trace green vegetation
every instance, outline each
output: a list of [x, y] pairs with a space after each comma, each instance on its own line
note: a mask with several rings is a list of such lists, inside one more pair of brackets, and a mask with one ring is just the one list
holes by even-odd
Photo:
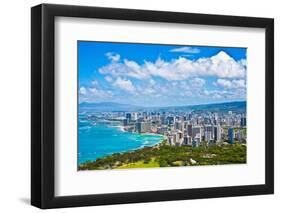
[[246, 144], [242, 144], [238, 143], [232, 145], [224, 143], [225, 144], [206, 146], [206, 145], [194, 148], [187, 146], [170, 146], [166, 144], [166, 141], [161, 142], [163, 143], [153, 147], [145, 147], [141, 149], [129, 152], [122, 153], [118, 153], [102, 158], [98, 159], [95, 161], [89, 161], [79, 165], [79, 170], [92, 170], [115, 169], [140, 168], [170, 167], [183, 166], [213, 165], [233, 164], [237, 164], [246, 163]]
[[142, 160], [132, 163], [127, 164], [123, 164], [123, 165], [116, 168], [116, 169], [120, 169], [137, 168], [152, 168], [159, 167], [159, 162], [154, 159], [150, 159], [152, 160]]

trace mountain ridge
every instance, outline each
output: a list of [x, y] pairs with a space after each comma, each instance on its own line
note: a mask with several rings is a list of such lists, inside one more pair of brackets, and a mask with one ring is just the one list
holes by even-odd
[[79, 104], [79, 108], [81, 109], [95, 111], [129, 111], [150, 110], [160, 110], [158, 111], [177, 110], [181, 111], [184, 110], [206, 110], [219, 111], [223, 110], [232, 111], [230, 110], [240, 111], [246, 109], [246, 101], [234, 101], [232, 102], [214, 103], [208, 104], [186, 105], [178, 106], [156, 107], [147, 107], [128, 104], [124, 104], [115, 102], [101, 102], [97, 103], [91, 102], [84, 102]]

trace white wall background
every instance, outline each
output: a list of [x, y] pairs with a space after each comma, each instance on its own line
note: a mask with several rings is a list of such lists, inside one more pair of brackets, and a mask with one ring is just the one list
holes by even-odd
[[[35, 0], [23, 1], [21, 0], [1, 1], [0, 17], [1, 36], [0, 43], [0, 52], [1, 56], [0, 67], [0, 92], [1, 96], [0, 113], [0, 139], [1, 143], [0, 150], [0, 212], [39, 212], [40, 210], [29, 205], [30, 189], [30, 7], [43, 2]], [[44, 3], [70, 4], [95, 6], [116, 7], [157, 10], [165, 10], [187, 12], [250, 16], [271, 17], [275, 18], [275, 59], [275, 129], [276, 133], [275, 140], [275, 195], [255, 196], [230, 198], [208, 199], [138, 204], [115, 205], [107, 206], [49, 210], [53, 212], [90, 212], [94, 211], [103, 212], [159, 212], [225, 212], [229, 213], [236, 212], [277, 212], [281, 207], [281, 155], [277, 154], [281, 151], [279, 128], [281, 128], [281, 104], [280, 87], [281, 76], [280, 71], [281, 65], [278, 59], [281, 54], [280, 38], [281, 34], [281, 18], [280, 7], [277, 0], [252, 1], [238, 0], [233, 1], [219, 0], [198, 0], [194, 1], [182, 0], [165, 1], [161, 0], [148, 1], [142, 0], [121, 0], [117, 1], [111, 0], [55, 0], [51, 1], [45, 0]]]

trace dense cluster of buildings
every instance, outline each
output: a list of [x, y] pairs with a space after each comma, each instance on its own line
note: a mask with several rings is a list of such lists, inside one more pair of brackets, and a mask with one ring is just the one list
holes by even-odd
[[165, 135], [169, 144], [171, 145], [180, 146], [186, 145], [196, 147], [204, 143], [208, 145], [222, 143], [246, 143], [246, 114], [244, 113], [230, 111], [226, 112], [193, 111], [189, 113], [181, 112], [147, 112], [112, 112], [102, 116], [109, 120], [114, 120], [121, 121], [123, 126], [126, 131], [141, 133], [155, 133]]

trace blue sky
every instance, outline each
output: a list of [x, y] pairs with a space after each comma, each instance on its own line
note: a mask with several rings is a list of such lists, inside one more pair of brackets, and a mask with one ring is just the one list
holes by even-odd
[[78, 41], [78, 50], [79, 102], [114, 102], [144, 106], [169, 106], [201, 104], [246, 100], [246, 48], [197, 46], [177, 45], [141, 44], [82, 41]]

